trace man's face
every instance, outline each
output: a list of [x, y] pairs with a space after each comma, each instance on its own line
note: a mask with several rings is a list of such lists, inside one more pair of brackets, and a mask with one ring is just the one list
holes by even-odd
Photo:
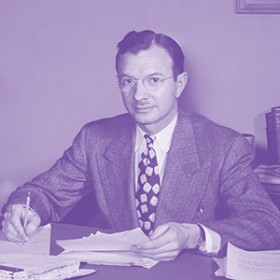
[[166, 50], [157, 46], [152, 46], [150, 49], [141, 51], [135, 54], [129, 52], [121, 55], [118, 64], [118, 76], [120, 83], [121, 92], [124, 104], [128, 112], [135, 120], [143, 130], [149, 133], [156, 133], [162, 129], [170, 123], [176, 114], [177, 110], [177, 99], [182, 92], [186, 84], [187, 77], [186, 73], [180, 74], [175, 81], [173, 77], [172, 60], [170, 56]]

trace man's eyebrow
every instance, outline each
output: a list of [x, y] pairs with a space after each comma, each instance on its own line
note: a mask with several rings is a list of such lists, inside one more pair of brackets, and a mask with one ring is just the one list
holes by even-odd
[[117, 75], [117, 78], [127, 77], [131, 78], [136, 79], [136, 78], [127, 74], [123, 73], [124, 74]]
[[157, 76], [165, 76], [161, 73], [159, 72], [156, 72], [152, 73], [146, 76], [146, 77]]
[[[150, 74], [149, 74], [143, 78], [148, 78], [154, 76], [163, 76], [161, 77], [165, 76], [161, 73], [159, 72], [154, 72]], [[117, 78], [127, 77], [138, 80], [139, 78], [134, 77], [130, 75], [123, 73], [119, 75], [117, 75]]]

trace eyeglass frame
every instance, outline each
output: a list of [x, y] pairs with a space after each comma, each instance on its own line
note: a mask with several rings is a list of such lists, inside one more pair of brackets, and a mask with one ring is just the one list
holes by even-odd
[[[166, 80], [172, 78], [174, 78], [174, 73], [173, 75], [165, 78], [156, 77], [157, 76], [156, 74], [152, 74], [140, 79], [138, 79], [130, 76], [124, 75], [124, 77], [126, 77], [132, 80], [131, 84], [123, 85], [123, 84], [120, 80], [121, 77], [117, 76], [119, 86], [121, 90], [125, 90], [129, 91], [130, 90], [140, 81], [142, 82], [142, 84], [145, 88], [146, 89], [153, 92], [157, 91], [159, 86]], [[150, 81], [147, 79], [149, 79], [156, 78], [160, 79], [158, 80], [159, 84], [155, 85], [150, 85], [150, 89], [147, 81]], [[147, 87], [148, 84], [148, 89]]]

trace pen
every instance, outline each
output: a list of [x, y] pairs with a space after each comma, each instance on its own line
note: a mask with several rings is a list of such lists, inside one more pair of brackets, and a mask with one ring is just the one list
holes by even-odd
[[30, 192], [28, 192], [27, 195], [25, 207], [25, 211], [24, 220], [23, 226], [24, 230], [26, 229], [28, 218], [29, 213], [30, 201]]

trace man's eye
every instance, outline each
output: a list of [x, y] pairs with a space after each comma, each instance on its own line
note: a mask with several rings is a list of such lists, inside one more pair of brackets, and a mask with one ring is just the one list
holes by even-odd
[[155, 84], [155, 85], [159, 83], [161, 79], [158, 77], [150, 77], [149, 81], [151, 84]]
[[121, 83], [124, 85], [129, 85], [134, 83], [134, 79], [130, 78], [125, 78], [121, 80]]

